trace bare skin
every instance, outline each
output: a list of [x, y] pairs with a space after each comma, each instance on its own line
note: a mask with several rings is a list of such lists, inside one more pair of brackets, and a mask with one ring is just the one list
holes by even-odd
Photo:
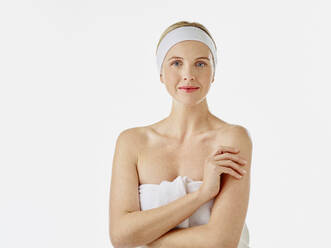
[[[205, 163], [206, 159], [216, 152], [222, 146], [228, 146], [231, 142], [232, 127], [237, 126], [227, 123], [211, 114], [208, 108], [206, 97], [211, 85], [214, 81], [214, 71], [212, 55], [208, 47], [203, 43], [196, 41], [183, 41], [175, 45], [168, 51], [163, 64], [160, 79], [173, 99], [170, 115], [164, 119], [151, 125], [131, 129], [121, 133], [116, 145], [113, 167], [110, 206], [110, 235], [112, 239], [119, 247], [140, 244], [147, 244], [152, 247], [151, 241], [155, 241], [193, 213], [202, 205], [217, 194], [219, 187], [221, 173], [230, 173], [228, 168], [216, 170], [212, 163]], [[196, 181], [203, 181], [202, 189], [188, 195], [161, 207], [140, 212], [137, 186], [141, 184], [160, 184], [163, 180], [172, 181], [179, 175], [186, 176]], [[200, 88], [190, 93], [179, 89], [183, 86], [191, 86]], [[224, 162], [233, 167], [230, 162]], [[217, 238], [212, 237], [210, 242]], [[219, 160], [227, 158], [218, 157]], [[160, 223], [156, 227], [155, 223]], [[205, 168], [209, 168], [206, 172]]]
[[222, 135], [225, 137], [232, 125], [223, 122], [211, 116], [208, 130], [195, 135], [191, 137], [184, 142], [181, 142], [165, 133], [162, 132], [164, 129], [162, 121], [152, 125], [140, 128], [139, 132], [143, 138], [141, 140], [141, 147], [138, 158], [137, 169], [139, 177], [139, 183], [144, 184], [148, 183], [153, 184], [160, 184], [163, 180], [172, 181], [179, 175], [186, 176], [196, 181], [203, 181], [204, 162], [206, 158], [216, 151], [217, 147], [221, 146]]
[[[211, 113], [208, 108], [206, 96], [214, 79], [214, 71], [212, 54], [206, 45], [197, 41], [183, 41], [173, 46], [167, 54], [164, 60], [160, 77], [160, 81], [164, 84], [168, 92], [173, 97], [171, 112], [168, 117], [158, 122], [146, 127], [142, 127], [140, 131], [143, 137], [139, 154], [137, 166], [140, 184], [149, 183], [158, 184], [164, 180], [172, 181], [179, 175], [185, 175], [194, 180], [202, 181], [204, 160], [212, 153], [216, 151], [216, 147], [222, 145], [220, 141], [225, 134], [230, 130], [232, 125], [218, 118]], [[194, 92], [188, 93], [179, 89], [180, 86], [196, 86], [200, 88]], [[195, 60], [201, 57], [209, 58]]]

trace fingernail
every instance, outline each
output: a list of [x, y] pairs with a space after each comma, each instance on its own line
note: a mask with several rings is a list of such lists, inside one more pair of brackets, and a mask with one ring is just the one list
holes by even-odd
[[242, 172], [246, 174], [248, 172], [246, 170], [242, 170], [244, 171]]

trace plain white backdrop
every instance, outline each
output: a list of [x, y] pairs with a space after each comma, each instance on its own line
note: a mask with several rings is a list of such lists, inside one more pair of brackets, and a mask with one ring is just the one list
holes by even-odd
[[308, 247], [329, 247], [330, 208], [330, 186], [331, 110], [331, 75], [331, 31], [330, 2], [317, 0], [305, 1], [284, 0], [276, 1], [179, 1], [33, 0], [17, 1], [0, 2], [0, 247], [9, 248], [92, 248], [111, 248], [108, 233], [108, 214], [111, 171], [115, 144], [118, 134], [124, 129], [152, 124], [170, 114], [171, 98], [158, 78], [155, 60], [155, 49], [161, 34], [169, 25], [182, 20], [200, 22], [209, 29], [220, 51], [220, 55], [214, 82], [206, 98], [212, 113], [225, 121], [241, 125], [249, 129], [253, 142], [253, 152], [250, 199], [246, 222], [250, 233], [251, 248]]

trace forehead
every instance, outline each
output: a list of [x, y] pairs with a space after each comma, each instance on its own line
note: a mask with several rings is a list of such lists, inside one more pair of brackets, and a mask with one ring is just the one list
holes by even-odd
[[176, 44], [170, 48], [165, 58], [172, 57], [170, 56], [188, 57], [186, 58], [203, 56], [207, 57], [211, 57], [211, 53], [209, 47], [205, 44], [199, 41], [191, 40], [185, 40], [187, 41], [182, 41]]

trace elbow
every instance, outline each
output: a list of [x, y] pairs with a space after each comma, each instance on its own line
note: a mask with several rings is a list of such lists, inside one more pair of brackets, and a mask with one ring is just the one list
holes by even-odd
[[127, 224], [132, 222], [132, 220], [128, 219], [127, 220], [125, 215], [124, 217], [117, 221], [110, 224], [110, 227], [109, 234], [111, 242], [114, 247], [115, 248], [134, 248], [138, 246], [142, 246], [146, 245], [144, 238], [144, 231], [143, 229], [143, 234], [137, 227], [133, 225]]
[[114, 248], [133, 248], [137, 246], [128, 243], [128, 239], [126, 238], [120, 237], [116, 234], [114, 233], [110, 233], [110, 237], [111, 243]]
[[138, 246], [139, 245], [128, 244], [128, 242], [126, 242], [119, 240], [112, 240], [111, 243], [114, 248], [134, 248]]
[[109, 232], [109, 236], [110, 240], [111, 243], [114, 248], [127, 248], [132, 247], [127, 245], [123, 243], [124, 238], [120, 234], [119, 230], [120, 232], [119, 228], [110, 228]]
[[110, 232], [110, 236], [111, 244], [112, 244], [114, 248], [134, 248], [140, 245], [141, 245], [137, 238], [137, 235], [130, 234], [126, 233], [124, 236], [122, 231], [121, 233], [118, 228], [117, 230], [118, 232], [112, 231], [114, 232]]
[[117, 240], [113, 238], [111, 238], [111, 243], [114, 248], [132, 248], [136, 246], [131, 246], [124, 244], [119, 240]]
[[112, 232], [111, 231], [109, 235], [111, 243], [114, 248], [119, 248], [123, 247], [121, 244], [120, 240], [116, 235], [116, 234]]
[[130, 244], [129, 246], [128, 241], [130, 240], [128, 236], [132, 236], [128, 234], [128, 230], [123, 230], [120, 224], [121, 222], [123, 225], [124, 220], [123, 218], [113, 218], [113, 220], [112, 221], [112, 217], [109, 222], [109, 232], [108, 234], [110, 239], [111, 245], [115, 248], [127, 248], [136, 247]]

